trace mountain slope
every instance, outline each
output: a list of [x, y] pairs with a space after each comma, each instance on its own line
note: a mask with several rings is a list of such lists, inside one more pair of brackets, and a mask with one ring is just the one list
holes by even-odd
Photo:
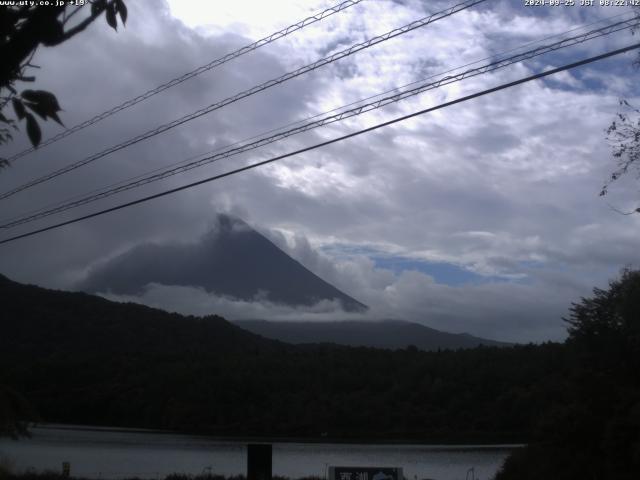
[[324, 345], [291, 346], [246, 332], [218, 317], [193, 318], [132, 304], [120, 304], [86, 294], [55, 291], [19, 284], [0, 276], [0, 296], [4, 308], [0, 320], [0, 384], [25, 396], [45, 422], [163, 429], [223, 436], [282, 437], [367, 441], [470, 442], [526, 442], [529, 427], [544, 401], [561, 385], [564, 347], [553, 345], [424, 352], [412, 349], [390, 350]]
[[466, 334], [453, 334], [437, 330], [415, 323], [393, 320], [388, 320], [376, 322], [352, 321], [322, 322], [276, 322], [260, 320], [244, 320], [232, 322], [242, 328], [262, 336], [294, 344], [325, 343], [332, 343], [349, 346], [361, 346], [390, 349], [400, 349], [413, 345], [420, 349], [428, 351], [443, 349], [449, 349], [474, 348], [481, 345], [488, 346], [507, 346], [509, 344], [476, 337]]
[[109, 291], [118, 294], [140, 295], [149, 283], [181, 286], [202, 287], [208, 292], [244, 300], [264, 298], [272, 302], [296, 306], [309, 306], [323, 300], [338, 300], [346, 311], [364, 311], [365, 306], [315, 275], [241, 220], [227, 215], [218, 215], [217, 227], [195, 244], [185, 245], [163, 245], [147, 244], [136, 247], [92, 270], [86, 280], [79, 285], [80, 289], [93, 293]]
[[0, 323], [0, 348], [3, 352], [30, 355], [37, 351], [39, 356], [82, 355], [156, 354], [171, 355], [187, 351], [204, 354], [219, 352], [241, 352], [256, 349], [271, 349], [280, 347], [280, 343], [260, 337], [233, 325], [221, 317], [211, 316], [201, 318], [184, 316], [132, 303], [118, 303], [83, 293], [56, 291], [30, 285], [22, 285], [0, 275], [0, 295], [2, 299], [3, 319]]

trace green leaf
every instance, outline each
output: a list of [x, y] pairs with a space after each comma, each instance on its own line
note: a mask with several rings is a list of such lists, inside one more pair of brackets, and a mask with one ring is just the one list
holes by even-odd
[[56, 45], [61, 42], [64, 35], [64, 28], [62, 23], [55, 18], [41, 24], [39, 32], [41, 41], [44, 45], [48, 46], [52, 46]]
[[115, 30], [117, 30], [116, 8], [115, 3], [111, 3], [107, 5], [106, 14], [106, 20], [109, 25]]
[[22, 120], [25, 116], [25, 109], [23, 103], [18, 99], [13, 97], [12, 101], [13, 107], [18, 119]]
[[115, 0], [115, 4], [123, 25], [125, 26], [128, 15], [128, 11], [126, 6], [123, 0]]
[[106, 5], [106, 0], [95, 0], [91, 5], [91, 14], [92, 16], [96, 16], [100, 14], [104, 9]]
[[57, 111], [61, 110], [57, 100], [55, 96], [50, 92], [42, 90], [24, 90], [21, 95], [21, 97], [31, 102], [36, 103], [47, 106], [50, 110]]
[[61, 109], [55, 95], [47, 91], [39, 90], [26, 90], [22, 92], [22, 97], [26, 100], [28, 100], [25, 105], [45, 120], [51, 118], [61, 125], [63, 124], [57, 114]]
[[34, 116], [30, 113], [25, 113], [26, 121], [26, 125], [27, 133], [31, 142], [34, 147], [38, 146], [41, 140], [41, 131], [39, 126]]
[[56, 112], [50, 112], [49, 115], [52, 119], [58, 123], [59, 125], [64, 126], [64, 124], [59, 117]]
[[39, 116], [44, 120], [47, 120], [47, 112], [45, 108], [41, 105], [29, 102], [24, 102], [24, 105]]

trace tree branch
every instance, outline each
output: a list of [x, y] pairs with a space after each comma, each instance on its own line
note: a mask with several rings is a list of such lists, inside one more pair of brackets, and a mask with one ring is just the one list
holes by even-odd
[[100, 16], [113, 1], [109, 2], [102, 7], [98, 7], [97, 10], [84, 20], [74, 27], [66, 31], [62, 36], [59, 41], [53, 44], [54, 45], [61, 43], [71, 38], [84, 30], [99, 16]]

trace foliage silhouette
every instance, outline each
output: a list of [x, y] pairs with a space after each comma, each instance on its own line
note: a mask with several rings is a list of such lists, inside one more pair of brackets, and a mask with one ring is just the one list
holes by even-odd
[[[27, 75], [27, 70], [37, 67], [30, 63], [39, 45], [50, 47], [61, 44], [83, 31], [105, 11], [108, 24], [113, 28], [117, 28], [116, 13], [124, 24], [127, 18], [127, 8], [123, 0], [94, 0], [86, 4], [91, 6], [89, 15], [74, 25], [70, 24], [71, 18], [81, 11], [83, 7], [31, 5], [26, 2], [22, 5], [0, 7], [0, 90], [0, 145], [5, 144], [13, 139], [12, 130], [18, 130], [19, 122], [24, 121], [28, 137], [35, 148], [40, 143], [42, 135], [41, 130], [35, 115], [44, 120], [51, 119], [62, 125], [58, 114], [61, 110], [55, 95], [48, 91], [28, 89], [18, 92], [17, 82], [34, 82], [36, 77]], [[25, 433], [25, 426], [16, 419], [16, 415], [22, 414], [30, 407], [23, 401], [18, 393], [0, 385], [0, 435], [18, 436]], [[0, 169], [8, 166], [8, 161], [0, 156]], [[10, 103], [16, 117], [14, 120], [7, 111]]]
[[626, 270], [622, 272], [620, 279], [611, 282], [607, 290], [594, 289], [593, 296], [573, 304], [569, 319], [569, 338], [566, 343], [568, 360], [562, 395], [556, 397], [543, 411], [533, 431], [534, 442], [508, 459], [496, 480], [546, 478], [563, 479], [590, 478], [623, 480], [636, 478], [640, 467], [640, 377], [638, 373], [640, 366], [640, 271]]
[[[626, 99], [620, 99], [620, 106], [623, 111], [617, 113], [614, 120], [606, 130], [607, 139], [611, 145], [613, 157], [617, 160], [617, 167], [611, 174], [609, 178], [602, 187], [599, 196], [606, 196], [612, 183], [619, 179], [631, 170], [636, 169], [640, 179], [640, 110], [632, 105]], [[628, 212], [624, 212], [612, 207], [616, 211], [624, 215], [630, 215], [636, 213], [640, 213], [640, 207]], [[640, 18], [640, 6], [634, 6], [637, 18]], [[635, 67], [640, 67], [640, 57], [635, 60]], [[635, 34], [635, 30], [631, 32]]]
[[[35, 77], [27, 74], [27, 70], [38, 67], [30, 63], [39, 45], [50, 47], [60, 45], [83, 31], [100, 16], [105, 13], [106, 21], [112, 28], [117, 29], [117, 15], [124, 26], [128, 15], [127, 8], [123, 0], [92, 0], [85, 5], [90, 5], [89, 14], [82, 20], [74, 24], [72, 19], [79, 11], [88, 11], [82, 6], [29, 5], [27, 1], [22, 5], [0, 7], [0, 56], [3, 60], [0, 64], [0, 125], [0, 145], [12, 140], [12, 130], [17, 130], [19, 121], [25, 121], [27, 134], [34, 148], [41, 142], [41, 130], [34, 114], [44, 120], [52, 119], [62, 125], [58, 114], [61, 110], [55, 95], [47, 91], [26, 89], [19, 93], [17, 89], [17, 82], [35, 82]], [[7, 112], [10, 103], [17, 119], [11, 118]], [[0, 159], [0, 168], [8, 165], [6, 159]]]
[[28, 422], [23, 419], [37, 420], [37, 416], [30, 404], [22, 395], [13, 389], [0, 384], [0, 436], [7, 436], [16, 439], [22, 436], [28, 436]]

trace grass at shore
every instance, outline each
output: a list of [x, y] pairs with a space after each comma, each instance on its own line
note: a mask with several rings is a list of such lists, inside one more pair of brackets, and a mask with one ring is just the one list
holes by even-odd
[[[74, 477], [76, 476], [64, 477], [61, 473], [48, 471], [42, 472], [33, 472], [13, 473], [8, 465], [6, 469], [0, 464], [0, 480], [90, 480], [84, 477]], [[186, 475], [187, 474], [174, 473], [166, 476], [162, 480], [246, 480], [245, 475], [229, 476], [214, 474]], [[320, 477], [311, 476], [299, 478], [295, 480], [325, 480]], [[130, 477], [123, 477], [119, 476], [116, 480], [143, 480], [139, 477], [134, 476]], [[287, 477], [274, 476], [272, 480], [292, 480]], [[108, 477], [101, 477], [102, 480], [109, 480]]]

